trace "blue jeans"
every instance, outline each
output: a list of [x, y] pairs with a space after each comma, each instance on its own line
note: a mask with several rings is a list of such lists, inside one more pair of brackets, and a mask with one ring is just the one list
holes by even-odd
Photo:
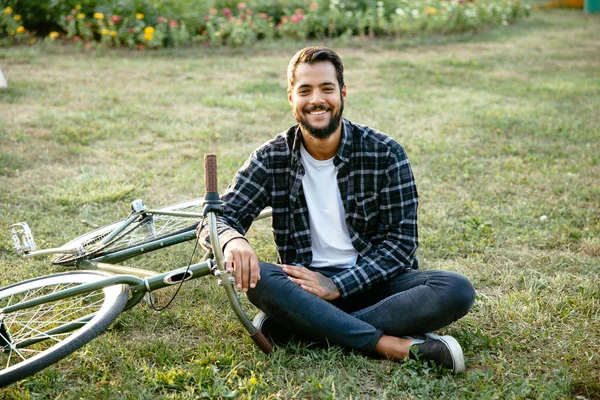
[[[474, 287], [466, 277], [456, 272], [429, 270], [408, 270], [363, 292], [329, 302], [307, 292], [296, 284], [292, 283], [278, 265], [260, 262], [261, 278], [254, 289], [249, 289], [247, 293], [248, 299], [292, 335], [312, 340], [323, 341], [358, 350], [367, 354], [373, 354], [375, 346], [383, 334], [395, 336], [406, 336], [434, 331], [450, 324], [465, 315], [473, 305], [475, 297]], [[334, 268], [316, 268], [312, 271], [319, 272], [326, 276], [333, 276], [338, 270]]]

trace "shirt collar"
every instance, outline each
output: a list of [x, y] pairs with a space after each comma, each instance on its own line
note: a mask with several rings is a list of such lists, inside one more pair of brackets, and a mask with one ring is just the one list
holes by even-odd
[[[340, 145], [337, 151], [334, 161], [334, 165], [337, 167], [341, 164], [348, 163], [351, 152], [352, 144], [352, 127], [350, 121], [345, 118], [342, 118], [342, 128]], [[300, 126], [296, 125], [292, 130], [293, 139], [292, 140], [292, 150], [291, 154], [293, 162], [300, 162], [301, 135]]]
[[348, 163], [350, 157], [352, 145], [352, 127], [350, 121], [342, 117], [342, 129], [340, 145], [336, 154], [334, 162], [336, 166], [343, 163]]

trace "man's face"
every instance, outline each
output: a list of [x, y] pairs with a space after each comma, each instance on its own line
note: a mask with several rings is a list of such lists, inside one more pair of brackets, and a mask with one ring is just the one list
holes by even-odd
[[311, 64], [305, 63], [298, 64], [294, 77], [294, 86], [288, 94], [294, 117], [301, 126], [303, 131], [318, 139], [325, 139], [335, 132], [340, 126], [346, 92], [346, 86], [340, 89], [334, 65], [330, 62], [325, 61]]

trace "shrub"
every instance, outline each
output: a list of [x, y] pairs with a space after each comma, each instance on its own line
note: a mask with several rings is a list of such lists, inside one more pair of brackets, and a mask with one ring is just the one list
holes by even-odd
[[0, 9], [0, 46], [5, 46], [24, 42], [29, 39], [30, 35], [23, 25], [23, 20], [22, 15], [15, 13], [11, 6]]
[[[9, 0], [13, 3], [23, 19], [30, 18], [21, 30], [32, 30], [42, 36], [51, 33], [53, 38], [62, 37], [79, 42], [95, 43], [107, 47], [153, 48], [198, 45], [241, 47], [250, 45], [256, 41], [278, 37], [296, 39], [334, 37], [354, 35], [373, 37], [378, 36], [397, 36], [425, 33], [443, 34], [478, 30], [485, 26], [510, 23], [529, 14], [530, 7], [517, 0], [399, 0], [378, 1], [368, 0], [284, 0], [277, 1], [253, 0], [247, 3], [230, 0], [216, 0], [199, 3], [191, 0], [176, 0], [168, 2], [156, 0], [69, 0], [65, 1], [45, 0]], [[8, 45], [18, 41], [15, 33], [15, 20], [3, 13], [0, 28], [0, 37], [16, 36], [5, 41]]]

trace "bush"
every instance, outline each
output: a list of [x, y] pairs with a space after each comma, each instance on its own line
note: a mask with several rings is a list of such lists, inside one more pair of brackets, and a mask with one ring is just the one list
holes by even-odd
[[[530, 7], [517, 0], [396, 0], [383, 1], [363, 0], [283, 0], [277, 1], [253, 0], [246, 3], [233, 0], [216, 0], [199, 3], [191, 0], [176, 0], [168, 2], [156, 0], [69, 0], [65, 1], [47, 0], [11, 0], [13, 9], [26, 21], [23, 29], [54, 39], [61, 37], [78, 42], [96, 43], [106, 47], [152, 48], [197, 45], [242, 47], [251, 45], [254, 41], [278, 37], [296, 39], [334, 37], [354, 35], [373, 37], [378, 36], [397, 36], [425, 33], [447, 34], [456, 32], [475, 31], [489, 25], [510, 23], [529, 14]], [[0, 39], [11, 35], [7, 32], [15, 31], [14, 22], [4, 13], [0, 28]], [[15, 42], [14, 38], [5, 44]]]
[[22, 15], [14, 13], [12, 7], [8, 6], [0, 10], [0, 46], [5, 46], [15, 44], [22, 43], [29, 39], [30, 35], [22, 24], [23, 20]]

